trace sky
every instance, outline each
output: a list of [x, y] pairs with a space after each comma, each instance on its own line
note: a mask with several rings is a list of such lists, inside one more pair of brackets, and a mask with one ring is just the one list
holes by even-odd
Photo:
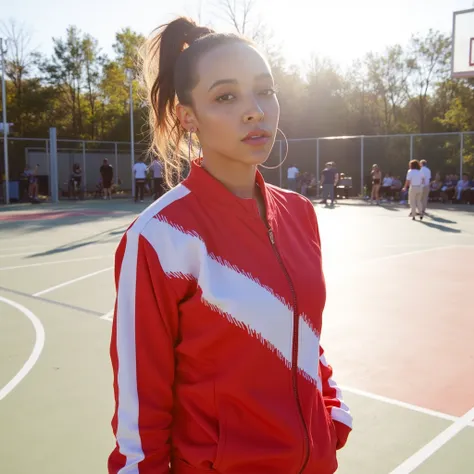
[[[451, 34], [453, 12], [474, 7], [474, 0], [399, 0], [393, 1], [371, 0], [257, 0], [258, 13], [273, 32], [274, 38], [288, 63], [304, 67], [313, 54], [330, 59], [343, 68], [347, 67], [355, 60], [370, 52], [382, 52], [387, 46], [395, 44], [406, 45], [412, 34], [426, 34], [430, 28]], [[225, 31], [231, 30], [218, 7], [219, 0], [62, 0], [19, 0], [15, 1], [1, 0], [2, 6], [2, 19], [13, 19], [31, 32], [32, 44], [38, 51], [48, 54], [52, 51], [52, 37], [63, 37], [68, 25], [74, 25], [98, 39], [103, 51], [111, 56], [115, 33], [123, 27], [128, 27], [147, 36], [154, 28], [182, 13], [197, 19], [200, 10], [203, 24], [211, 22], [215, 29]]]

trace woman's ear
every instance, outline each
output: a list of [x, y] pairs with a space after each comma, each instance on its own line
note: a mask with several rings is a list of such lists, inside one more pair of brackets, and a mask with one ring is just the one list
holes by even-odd
[[191, 107], [189, 106], [185, 106], [181, 104], [177, 104], [176, 109], [176, 113], [181, 125], [186, 131], [191, 132], [198, 132], [198, 126], [196, 117]]

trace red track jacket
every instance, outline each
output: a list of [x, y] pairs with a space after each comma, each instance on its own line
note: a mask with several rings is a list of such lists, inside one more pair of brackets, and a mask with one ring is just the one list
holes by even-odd
[[321, 263], [320, 240], [315, 212], [311, 203], [300, 195], [266, 184], [259, 172], [256, 179], [265, 199], [268, 227], [260, 217], [255, 200], [238, 198], [195, 163], [189, 177], [146, 209], [126, 232], [117, 250], [115, 271], [117, 295], [111, 347], [116, 407], [112, 423], [117, 442], [108, 462], [109, 474], [194, 474], [212, 472], [227, 474], [333, 474], [337, 469], [336, 450], [345, 444], [353, 420], [343, 401], [319, 342], [326, 293]]

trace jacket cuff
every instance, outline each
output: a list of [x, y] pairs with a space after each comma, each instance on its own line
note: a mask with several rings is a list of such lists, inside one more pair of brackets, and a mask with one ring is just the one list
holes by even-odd
[[342, 448], [343, 448], [347, 441], [349, 435], [351, 431], [351, 428], [344, 424], [334, 420], [333, 421], [335, 427], [337, 438], [337, 442], [336, 449], [338, 450]]

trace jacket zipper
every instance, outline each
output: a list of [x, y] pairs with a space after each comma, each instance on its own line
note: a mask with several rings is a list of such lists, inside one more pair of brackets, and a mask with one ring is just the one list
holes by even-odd
[[293, 283], [287, 270], [283, 262], [280, 254], [276, 245], [273, 232], [270, 226], [268, 226], [268, 236], [279, 264], [289, 284], [293, 300], [293, 324], [292, 347], [292, 384], [299, 415], [304, 431], [304, 448], [305, 454], [302, 466], [298, 472], [300, 474], [304, 472], [309, 460], [309, 437], [307, 425], [306, 425], [301, 405], [301, 401], [299, 396], [297, 374], [298, 376], [298, 346], [299, 318], [297, 308], [297, 301], [296, 294]]

